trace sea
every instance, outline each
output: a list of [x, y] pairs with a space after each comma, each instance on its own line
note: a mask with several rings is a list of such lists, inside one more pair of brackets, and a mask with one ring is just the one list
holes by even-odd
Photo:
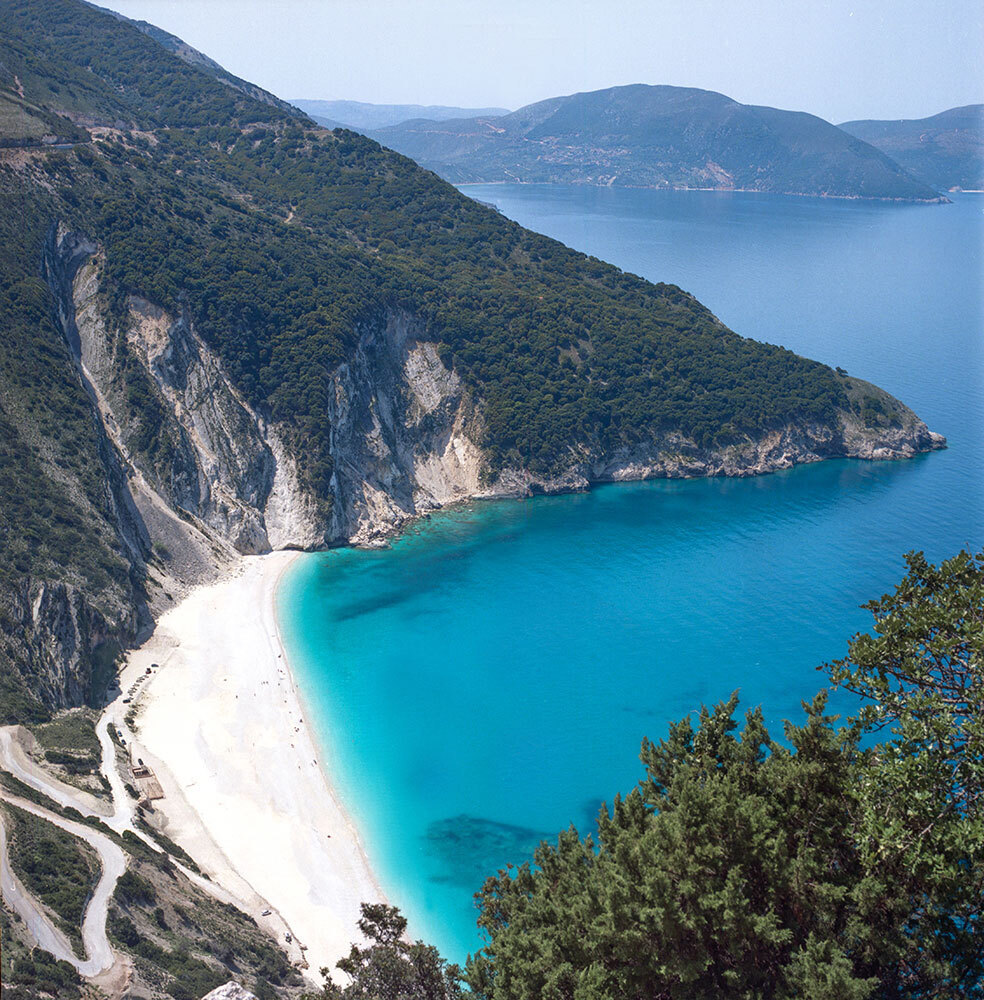
[[[921, 549], [934, 561], [984, 545], [984, 194], [954, 194], [949, 205], [920, 205], [737, 193], [634, 190], [584, 187], [471, 185], [462, 190], [528, 227], [633, 273], [691, 291], [733, 330], [844, 368], [900, 397], [949, 442], [949, 449], [901, 462], [828, 461], [762, 477], [605, 485], [583, 494], [467, 504], [421, 521], [384, 551], [335, 550], [298, 559], [279, 590], [278, 610], [287, 650], [323, 750], [327, 771], [357, 829], [387, 898], [408, 916], [410, 932], [458, 963], [483, 945], [474, 895], [497, 869], [529, 860], [537, 844], [571, 826], [591, 834], [600, 807], [641, 780], [640, 741], [665, 737], [669, 724], [739, 692], [742, 711], [759, 706], [776, 734], [826, 682], [820, 665], [845, 654], [849, 638], [872, 623], [861, 604], [890, 590], [904, 572], [903, 553]], [[850, 711], [848, 696], [835, 694], [831, 711]]]

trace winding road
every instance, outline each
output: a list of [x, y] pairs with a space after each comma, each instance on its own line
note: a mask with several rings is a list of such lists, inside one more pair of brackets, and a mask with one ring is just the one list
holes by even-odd
[[[97, 852], [102, 868], [100, 877], [86, 908], [81, 929], [86, 958], [79, 959], [65, 935], [51, 923], [43, 908], [16, 877], [10, 866], [5, 830], [0, 822], [0, 886], [5, 900], [22, 918], [40, 947], [61, 960], [69, 962], [82, 976], [92, 979], [108, 973], [119, 974], [130, 964], [128, 960], [114, 953], [106, 933], [108, 909], [118, 880], [126, 868], [126, 856], [120, 847], [103, 833], [64, 817], [0, 788], [0, 801], [45, 820], [87, 843]], [[120, 825], [119, 808], [112, 809], [104, 802], [85, 792], [57, 780], [32, 761], [21, 745], [19, 727], [2, 727], [0, 731], [0, 767], [63, 808], [73, 808], [86, 815], [97, 818], [119, 832], [124, 828], [129, 816]]]
[[[118, 879], [126, 869], [127, 855], [113, 840], [100, 831], [74, 821], [12, 793], [0, 785], [0, 801], [45, 820], [87, 843], [97, 852], [103, 870], [84, 913], [82, 935], [86, 958], [79, 959], [66, 935], [52, 923], [44, 908], [19, 880], [11, 868], [7, 844], [7, 833], [0, 814], [0, 887], [4, 901], [21, 917], [37, 945], [58, 959], [67, 961], [84, 977], [103, 987], [112, 996], [121, 996], [128, 986], [132, 963], [127, 956], [114, 952], [106, 933], [108, 911]], [[31, 736], [19, 726], [0, 727], [0, 767], [63, 809], [73, 808], [84, 815], [98, 819], [117, 834], [129, 831], [157, 852], [163, 848], [135, 824], [135, 803], [126, 790], [116, 762], [116, 745], [108, 731], [112, 723], [129, 742], [133, 737], [126, 726], [122, 704], [115, 702], [106, 708], [95, 729], [102, 749], [101, 771], [110, 785], [111, 803], [58, 780], [33, 760], [25, 750], [21, 740]], [[220, 901], [242, 907], [242, 900], [222, 886], [187, 868], [178, 858], [168, 854], [171, 863], [198, 887]], [[263, 923], [273, 923], [273, 935], [281, 940], [289, 930], [278, 914], [267, 911]]]
[[63, 818], [24, 799], [4, 793], [3, 802], [49, 822], [90, 845], [98, 854], [102, 869], [100, 877], [86, 908], [81, 930], [86, 959], [78, 959], [64, 934], [54, 927], [37, 902], [25, 889], [10, 868], [5, 832], [0, 820], [0, 881], [4, 897], [15, 911], [22, 917], [40, 946], [59, 959], [70, 962], [83, 977], [92, 978], [111, 969], [117, 959], [106, 934], [108, 909], [117, 881], [126, 869], [126, 857], [120, 847], [105, 835], [84, 825]]
[[57, 958], [72, 961], [77, 967], [78, 961], [75, 957], [67, 937], [55, 927], [13, 873], [9, 861], [6, 833], [2, 815], [0, 815], [0, 886], [5, 901], [22, 919], [39, 946]]
[[[0, 814], [0, 887], [5, 902], [20, 916], [38, 946], [71, 965], [111, 997], [120, 998], [127, 993], [132, 975], [132, 960], [125, 954], [114, 952], [106, 933], [108, 912], [118, 879], [127, 868], [127, 855], [114, 840], [101, 831], [69, 819], [11, 792], [0, 784], [0, 801], [47, 821], [89, 844], [98, 854], [103, 870], [83, 915], [82, 938], [87, 957], [79, 959], [66, 935], [54, 925], [43, 907], [11, 870], [7, 845], [7, 834]], [[109, 785], [110, 799], [99, 798], [83, 790], [60, 781], [30, 757], [25, 747], [32, 738], [30, 732], [18, 726], [0, 727], [0, 767], [63, 809], [72, 809], [96, 819], [118, 835], [128, 831], [159, 853], [163, 846], [136, 825], [136, 803], [128, 793], [117, 760], [117, 744], [110, 735], [111, 724], [129, 745], [134, 741], [127, 722], [127, 705], [119, 697], [107, 705], [95, 726], [102, 753], [101, 772]], [[172, 864], [194, 885], [219, 901], [256, 914], [255, 921], [285, 948], [299, 968], [306, 968], [304, 949], [280, 914], [247, 883], [226, 886], [188, 868], [181, 860], [164, 850]], [[129, 664], [119, 678], [131, 697], [137, 696], [151, 672], [141, 661], [140, 666]]]

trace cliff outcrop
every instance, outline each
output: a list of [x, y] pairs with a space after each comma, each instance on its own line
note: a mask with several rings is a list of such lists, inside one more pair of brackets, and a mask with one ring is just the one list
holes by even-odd
[[434, 343], [427, 340], [423, 327], [405, 312], [392, 312], [377, 325], [362, 332], [354, 358], [335, 371], [329, 412], [332, 426], [331, 449], [334, 463], [332, 539], [370, 545], [393, 533], [414, 516], [463, 499], [491, 494], [482, 484], [483, 455], [476, 442], [482, 430], [473, 401], [456, 374], [444, 367]]
[[[324, 541], [325, 528], [317, 523], [315, 508], [299, 486], [296, 461], [287, 455], [275, 428], [249, 407], [225, 375], [218, 360], [197, 334], [187, 310], [174, 317], [138, 295], [128, 295], [125, 315], [111, 318], [100, 280], [102, 262], [99, 250], [83, 238], [60, 230], [54, 242], [55, 259], [88, 251], [87, 261], [74, 265], [70, 290], [61, 282], [63, 327], [107, 432], [133, 476], [140, 478], [134, 502], [145, 508], [148, 493], [211, 539], [242, 554], [262, 553], [276, 547], [315, 545]], [[148, 430], [148, 411], [157, 419]]]
[[[112, 321], [100, 284], [101, 250], [84, 236], [59, 229], [53, 237], [46, 264], [65, 334], [129, 485], [128, 510], [140, 511], [135, 530], [165, 551], [188, 548], [188, 537], [213, 549], [198, 556], [204, 572], [218, 554], [228, 558], [288, 547], [314, 548], [337, 544], [379, 544], [420, 515], [466, 499], [554, 493], [588, 488], [592, 483], [643, 479], [758, 475], [832, 457], [903, 459], [945, 444], [908, 408], [875, 386], [844, 376], [847, 397], [855, 408], [840, 412], [838, 427], [808, 421], [779, 427], [714, 448], [702, 447], [679, 432], [665, 432], [607, 452], [597, 441], [571, 444], [567, 465], [547, 476], [519, 466], [493, 470], [482, 447], [482, 403], [444, 363], [423, 322], [405, 310], [392, 308], [361, 329], [353, 356], [332, 373], [328, 412], [333, 469], [330, 497], [317, 497], [303, 484], [303, 446], [284, 428], [251, 408], [224, 372], [222, 364], [195, 329], [187, 308], [174, 317], [140, 296], [129, 295], [125, 316]], [[159, 415], [154, 442], [140, 438], [141, 406]], [[193, 568], [171, 565], [179, 586], [197, 578]], [[186, 535], [184, 546], [163, 526], [162, 515]], [[134, 384], [152, 395], [152, 407], [141, 397], [135, 403]], [[877, 414], [861, 419], [862, 401]]]
[[[335, 372], [332, 405], [333, 509], [330, 542], [369, 545], [382, 543], [415, 517], [463, 499], [530, 496], [586, 489], [594, 483], [663, 478], [760, 475], [827, 458], [900, 459], [945, 446], [945, 438], [930, 431], [914, 412], [873, 384], [843, 376], [849, 408], [839, 412], [836, 426], [808, 421], [776, 427], [758, 436], [746, 436], [721, 447], [706, 449], [679, 432], [667, 432], [609, 452], [596, 441], [571, 446], [567, 466], [547, 476], [520, 466], [493, 471], [482, 447], [482, 404], [467, 391], [457, 374], [443, 365], [435, 343], [427, 340], [424, 326], [404, 312], [394, 312], [382, 324], [363, 333], [354, 359]], [[861, 417], [862, 406], [878, 408]]]
[[331, 374], [327, 411], [332, 469], [329, 496], [319, 496], [306, 480], [304, 442], [293, 429], [254, 409], [237, 389], [185, 306], [173, 315], [136, 293], [114, 304], [105, 291], [103, 249], [85, 235], [54, 226], [45, 245], [43, 271], [54, 300], [58, 322], [99, 426], [99, 454], [120, 546], [129, 559], [131, 583], [110, 614], [91, 605], [81, 589], [53, 580], [31, 580], [15, 603], [30, 684], [47, 707], [63, 707], [92, 699], [115, 649], [134, 641], [152, 627], [152, 616], [176, 600], [189, 586], [212, 579], [240, 556], [288, 547], [312, 549], [339, 544], [381, 545], [415, 517], [472, 498], [517, 497], [586, 489], [593, 483], [644, 479], [756, 475], [828, 458], [894, 459], [945, 446], [910, 410], [875, 386], [842, 375], [848, 405], [834, 425], [810, 421], [783, 425], [709, 449], [676, 431], [658, 432], [610, 450], [592, 439], [570, 444], [567, 458], [548, 475], [520, 466], [494, 467], [483, 447], [483, 402], [445, 362], [424, 321], [405, 309], [389, 308], [359, 329], [355, 350]]

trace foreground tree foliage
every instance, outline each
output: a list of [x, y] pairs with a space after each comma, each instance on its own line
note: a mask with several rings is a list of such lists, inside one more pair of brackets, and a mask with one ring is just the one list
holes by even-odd
[[407, 923], [396, 908], [381, 904], [363, 904], [359, 927], [364, 936], [373, 943], [365, 948], [353, 944], [349, 956], [339, 961], [336, 966], [350, 979], [348, 985], [341, 986], [333, 982], [327, 968], [321, 970], [326, 979], [323, 995], [325, 1000], [456, 1000], [464, 996], [460, 988], [461, 970], [457, 965], [445, 963], [435, 948], [420, 941], [410, 944], [403, 940]]
[[[786, 725], [782, 744], [770, 737], [759, 710], [747, 712], [740, 733], [734, 717], [738, 697], [671, 726], [666, 740], [642, 743], [645, 776], [636, 789], [600, 813], [596, 840], [570, 829], [537, 850], [534, 862], [498, 872], [479, 892], [486, 945], [468, 964], [467, 983], [480, 1000], [753, 1000], [955, 1000], [984, 997], [984, 556], [964, 552], [936, 567], [919, 554], [907, 555], [908, 573], [893, 593], [864, 606], [874, 614], [873, 632], [851, 640], [847, 657], [826, 667], [833, 681], [863, 698], [858, 714], [839, 728], [827, 711], [826, 691], [805, 706], [805, 722]], [[362, 1000], [407, 997], [443, 1000], [460, 996], [457, 967], [445, 967], [433, 949], [400, 941], [406, 922], [388, 907], [365, 907], [362, 931], [377, 944], [353, 951], [339, 966], [353, 981], [345, 990], [328, 981], [326, 999]]]
[[984, 551], [975, 557], [964, 551], [936, 568], [919, 553], [906, 556], [909, 572], [893, 593], [865, 605], [875, 616], [874, 634], [855, 637], [847, 658], [831, 665], [832, 680], [866, 699], [857, 723], [878, 739], [858, 777], [859, 846], [866, 868], [909, 890], [904, 932], [907, 948], [904, 958], [908, 996], [980, 995], [984, 947]]
[[740, 734], [733, 718], [738, 698], [672, 726], [667, 740], [643, 743], [644, 780], [599, 817], [597, 843], [570, 830], [537, 851], [534, 862], [488, 879], [480, 894], [487, 945], [469, 964], [469, 982], [477, 995], [490, 1000], [621, 998], [811, 998], [821, 1000], [982, 996], [984, 971], [984, 678], [984, 557], [963, 553], [935, 568], [920, 553], [907, 556], [909, 571], [894, 593], [865, 605], [875, 614], [874, 634], [854, 637], [847, 658], [829, 666], [833, 681], [867, 698], [857, 717], [839, 729], [825, 712], [825, 693], [808, 705], [803, 725], [786, 724], [784, 745], [772, 740], [758, 711], [748, 712]]

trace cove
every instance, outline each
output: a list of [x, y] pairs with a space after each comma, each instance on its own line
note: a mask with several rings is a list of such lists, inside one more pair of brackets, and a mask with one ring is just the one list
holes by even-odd
[[411, 920], [411, 930], [459, 961], [480, 946], [472, 895], [495, 868], [529, 859], [536, 842], [571, 824], [590, 832], [600, 803], [638, 781], [640, 739], [664, 736], [668, 723], [739, 689], [744, 707], [760, 706], [775, 729], [824, 683], [816, 666], [844, 653], [847, 639], [871, 620], [858, 605], [890, 588], [902, 573], [902, 552], [917, 547], [936, 560], [984, 540], [981, 245], [983, 196], [962, 195], [950, 206], [909, 206], [754, 195], [525, 186], [472, 186], [467, 191], [528, 226], [653, 280], [672, 281], [691, 291], [737, 332], [784, 345], [878, 383], [910, 405], [951, 443], [949, 450], [901, 463], [827, 462], [749, 480], [660, 481], [599, 487], [586, 494], [466, 505], [422, 521], [385, 551], [336, 550], [299, 559], [282, 584], [277, 605], [291, 664], [323, 748], [325, 767], [358, 829], [386, 893]]

